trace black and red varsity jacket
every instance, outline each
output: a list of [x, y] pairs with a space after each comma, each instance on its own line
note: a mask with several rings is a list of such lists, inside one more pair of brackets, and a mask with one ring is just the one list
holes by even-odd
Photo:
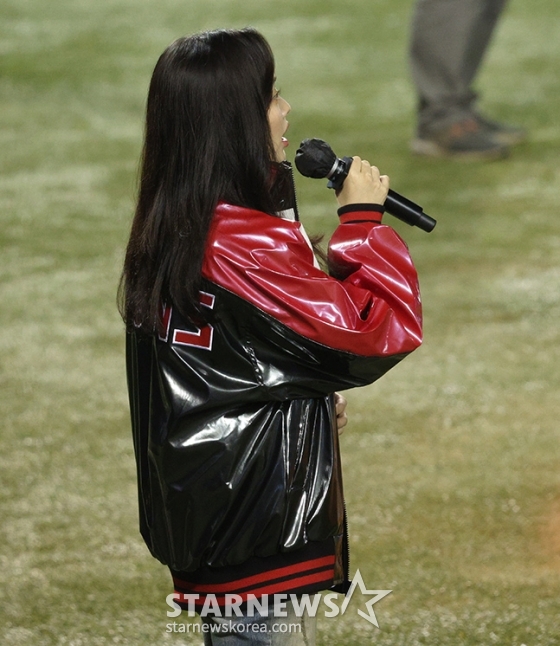
[[134, 329], [127, 334], [127, 367], [134, 443], [138, 472], [141, 532], [152, 554], [172, 569], [177, 593], [196, 594], [311, 592], [345, 583], [344, 504], [333, 392], [373, 383], [421, 343], [421, 308], [417, 275], [405, 244], [393, 229], [380, 223], [381, 213], [364, 210], [345, 213], [329, 244], [328, 255], [337, 277], [329, 276], [318, 267], [301, 223], [232, 205], [218, 205], [205, 250], [201, 302], [208, 314], [201, 328], [182, 318], [172, 305], [164, 307], [162, 332], [152, 337]]

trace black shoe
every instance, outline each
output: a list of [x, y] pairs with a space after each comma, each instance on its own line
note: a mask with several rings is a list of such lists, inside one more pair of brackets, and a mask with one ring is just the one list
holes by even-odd
[[505, 124], [486, 118], [477, 113], [474, 117], [481, 127], [499, 143], [506, 145], [513, 145], [521, 142], [526, 139], [528, 133], [524, 129], [513, 125]]
[[506, 157], [509, 152], [508, 146], [497, 141], [493, 134], [489, 133], [487, 128], [482, 126], [476, 118], [467, 118], [450, 126], [421, 135], [411, 142], [411, 150], [417, 154], [438, 157], [471, 160], [478, 160], [497, 159]]

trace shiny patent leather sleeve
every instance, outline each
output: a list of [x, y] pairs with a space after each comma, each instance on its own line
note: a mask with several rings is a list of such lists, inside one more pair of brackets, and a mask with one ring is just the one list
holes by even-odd
[[251, 303], [301, 336], [336, 350], [368, 357], [385, 357], [409, 353], [420, 345], [422, 336], [421, 307], [417, 275], [406, 245], [392, 228], [371, 220], [371, 212], [353, 222], [345, 215], [345, 222], [336, 229], [329, 246], [329, 258], [336, 267], [336, 277], [328, 275], [315, 265], [312, 251], [298, 223], [281, 219], [256, 211], [222, 203], [218, 207], [210, 233], [203, 268], [204, 277]]

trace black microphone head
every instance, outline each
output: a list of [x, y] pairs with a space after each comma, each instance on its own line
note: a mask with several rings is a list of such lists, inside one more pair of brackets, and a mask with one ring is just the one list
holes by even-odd
[[296, 167], [301, 174], [307, 177], [320, 179], [327, 177], [332, 170], [337, 159], [336, 155], [328, 143], [320, 139], [305, 139], [301, 143], [295, 155], [295, 163]]

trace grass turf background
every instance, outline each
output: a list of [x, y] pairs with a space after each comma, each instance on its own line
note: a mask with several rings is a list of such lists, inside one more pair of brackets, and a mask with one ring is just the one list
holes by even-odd
[[[354, 601], [343, 619], [320, 622], [319, 644], [548, 646], [560, 643], [560, 571], [559, 382], [560, 248], [558, 147], [560, 142], [559, 12], [555, 0], [511, 1], [477, 83], [486, 113], [526, 126], [531, 136], [505, 162], [466, 164], [411, 157], [407, 147], [414, 128], [414, 100], [406, 60], [411, 0], [335, 1], [134, 0], [74, 1], [0, 0], [0, 411], [0, 642], [9, 646], [199, 644], [200, 639], [166, 632], [165, 597], [171, 590], [167, 571], [150, 557], [137, 531], [136, 489], [123, 366], [123, 329], [115, 307], [115, 293], [133, 205], [145, 97], [151, 71], [159, 54], [174, 37], [206, 28], [254, 25], [270, 40], [277, 58], [278, 85], [292, 105], [289, 158], [303, 137], [325, 137], [339, 154], [361, 154], [390, 174], [394, 188], [423, 205], [439, 222], [430, 236], [386, 217], [408, 241], [421, 276], [426, 332], [424, 346], [374, 386], [349, 393], [350, 423], [343, 437], [346, 497], [349, 511], [353, 569], [359, 567], [368, 587], [394, 590], [376, 608], [381, 631], [356, 616]], [[308, 231], [329, 233], [335, 228], [334, 203], [323, 182], [297, 178], [302, 215]]]

